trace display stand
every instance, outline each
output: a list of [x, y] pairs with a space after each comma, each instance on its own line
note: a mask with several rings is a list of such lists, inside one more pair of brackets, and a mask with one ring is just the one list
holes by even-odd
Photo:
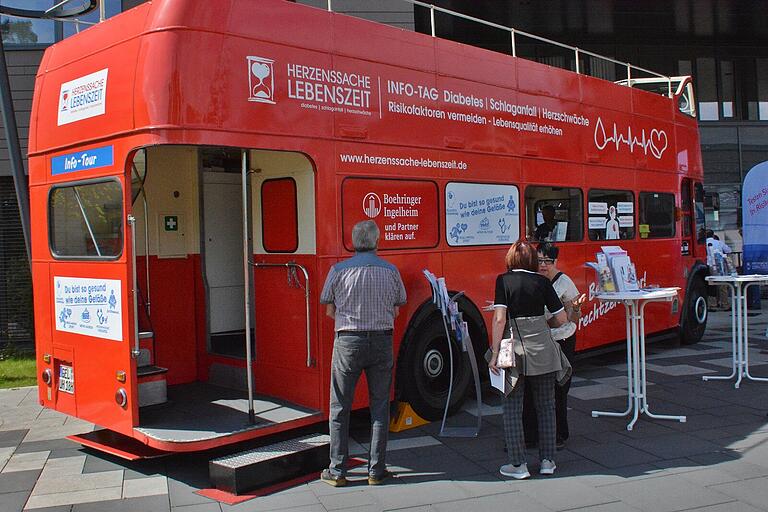
[[[431, 272], [424, 270], [425, 275], [430, 284], [432, 290], [434, 303], [441, 314], [446, 335], [448, 346], [450, 376], [448, 393], [439, 435], [443, 437], [477, 437], [480, 431], [482, 416], [481, 408], [482, 404], [479, 376], [475, 352], [472, 341], [462, 315], [458, 309], [457, 300], [464, 292], [449, 296], [443, 279], [437, 279]], [[454, 344], [460, 347], [462, 351], [467, 352], [474, 380], [477, 410], [476, 414], [477, 422], [475, 426], [450, 426], [446, 425], [453, 389], [455, 366], [453, 351]]]
[[632, 418], [626, 428], [631, 432], [641, 413], [655, 419], [676, 420], [682, 422], [686, 422], [686, 416], [661, 415], [652, 413], [649, 408], [647, 397], [644, 314], [645, 306], [652, 302], [672, 302], [677, 295], [679, 288], [673, 287], [620, 292], [601, 293], [596, 296], [599, 300], [609, 302], [621, 302], [625, 307], [626, 315], [627, 362], [628, 384], [628, 398], [627, 409], [622, 412], [614, 412], [592, 411], [592, 417], [604, 416], [617, 417], [625, 417], [631, 414]]
[[711, 285], [726, 286], [730, 289], [732, 301], [731, 315], [732, 323], [732, 371], [730, 375], [724, 376], [702, 376], [703, 381], [714, 380], [729, 380], [736, 377], [735, 388], [739, 388], [743, 378], [755, 381], [768, 382], [768, 378], [754, 377], [749, 373], [748, 340], [749, 335], [748, 328], [747, 291], [750, 286], [764, 284], [768, 284], [768, 275], [736, 275], [734, 276], [707, 276], [706, 281]]

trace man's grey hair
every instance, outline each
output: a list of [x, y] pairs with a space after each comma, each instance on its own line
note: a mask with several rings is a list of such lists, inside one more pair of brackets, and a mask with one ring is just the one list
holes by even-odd
[[359, 252], [366, 252], [375, 250], [377, 247], [380, 234], [380, 230], [375, 222], [371, 220], [367, 220], [357, 223], [352, 230], [352, 241], [354, 249]]

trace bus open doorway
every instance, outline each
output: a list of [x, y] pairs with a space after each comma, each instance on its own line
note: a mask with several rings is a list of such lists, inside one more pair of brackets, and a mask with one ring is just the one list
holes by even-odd
[[[314, 169], [308, 157], [298, 153], [218, 147], [156, 146], [136, 151], [131, 165], [135, 230], [139, 330], [137, 372], [139, 410], [132, 437], [153, 448], [166, 451], [200, 450], [302, 426], [320, 420], [321, 390], [315, 329], [317, 314], [309, 303], [309, 293], [316, 285], [314, 206], [315, 202]], [[250, 376], [248, 370], [248, 355], [252, 360]], [[246, 315], [246, 296], [250, 307]]]

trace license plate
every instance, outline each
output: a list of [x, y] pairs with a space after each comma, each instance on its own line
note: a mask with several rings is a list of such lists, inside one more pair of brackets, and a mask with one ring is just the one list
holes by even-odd
[[74, 394], [74, 376], [73, 369], [71, 366], [61, 365], [60, 366], [58, 390], [70, 394]]

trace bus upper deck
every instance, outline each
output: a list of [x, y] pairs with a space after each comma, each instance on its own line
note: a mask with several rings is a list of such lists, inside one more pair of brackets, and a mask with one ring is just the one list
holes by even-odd
[[[420, 270], [427, 267], [466, 294], [460, 304], [478, 346], [487, 342], [487, 318], [481, 311], [510, 242], [533, 233], [547, 204], [557, 211], [562, 264], [584, 292], [592, 279], [581, 266], [608, 238], [605, 227], [618, 214], [618, 242], [634, 252], [649, 281], [681, 286], [683, 303], [649, 315], [648, 332], [682, 328], [694, 342], [707, 317], [700, 311], [698, 198], [702, 171], [690, 78], [649, 81], [628, 77], [626, 85], [279, 0], [202, 2], [189, 0], [152, 0], [47, 49], [36, 82], [30, 138], [33, 274], [41, 404], [97, 423], [152, 447], [168, 451], [204, 449], [318, 421], [326, 416], [332, 324], [318, 307], [318, 291], [331, 265], [351, 252], [349, 230], [357, 221], [373, 217], [382, 228], [381, 253], [400, 268], [410, 299], [396, 323], [397, 378], [394, 393], [429, 418], [442, 409], [450, 378], [446, 369], [452, 345], [445, 341]], [[619, 341], [624, 318], [592, 301], [593, 314], [580, 325], [580, 350]], [[459, 404], [470, 379], [466, 363], [453, 377]], [[640, 90], [666, 83], [667, 95]], [[366, 404], [365, 388], [360, 389], [355, 406]]]

